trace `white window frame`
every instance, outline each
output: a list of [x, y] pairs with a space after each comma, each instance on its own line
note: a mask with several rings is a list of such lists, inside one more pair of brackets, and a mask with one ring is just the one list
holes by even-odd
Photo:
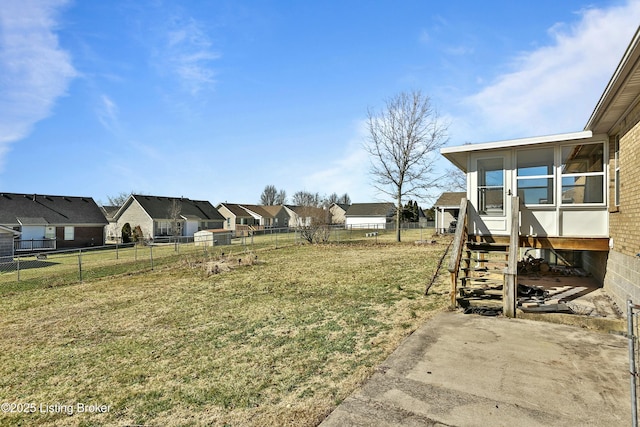
[[[556, 155], [556, 151], [554, 147], [548, 147], [544, 148], [538, 148], [522, 149], [516, 150], [516, 156], [514, 169], [516, 177], [516, 194], [518, 194], [519, 188], [518, 182], [522, 180], [535, 179], [551, 179], [552, 196], [554, 200], [550, 203], [525, 203], [526, 206], [545, 207], [552, 207], [557, 204], [556, 185], [557, 185], [555, 161]], [[525, 176], [518, 176], [518, 156], [529, 151], [536, 151], [538, 150], [550, 150], [552, 154], [551, 173], [552, 174]]]
[[[607, 152], [607, 144], [603, 141], [596, 141], [592, 142], [563, 144], [559, 147], [558, 170], [558, 177], [557, 192], [556, 196], [559, 204], [564, 207], [581, 206], [606, 206], [607, 202], [607, 182], [606, 178]], [[593, 145], [599, 143], [602, 147], [602, 170], [598, 172], [590, 172], [570, 173], [566, 174], [562, 172], [563, 161], [562, 154], [564, 148], [581, 145]], [[573, 202], [569, 203], [565, 203], [562, 198], [563, 188], [563, 178], [589, 177], [592, 176], [602, 176], [602, 202], [597, 202], [577, 203]]]
[[75, 227], [73, 226], [65, 226], [64, 229], [64, 240], [67, 241], [71, 241], [75, 240]]

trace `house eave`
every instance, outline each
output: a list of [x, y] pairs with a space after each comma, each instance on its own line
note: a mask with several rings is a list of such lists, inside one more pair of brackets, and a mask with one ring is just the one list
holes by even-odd
[[637, 66], [640, 59], [640, 28], [638, 28], [634, 36], [596, 105], [584, 129], [599, 133], [605, 133], [610, 134], [619, 123], [619, 122], [638, 101], [637, 93], [640, 87], [640, 67]]
[[589, 130], [575, 132], [515, 139], [456, 146], [442, 148], [440, 151], [442, 155], [464, 172], [468, 172], [467, 156], [473, 152], [509, 149], [518, 147], [533, 146], [543, 144], [573, 141], [590, 139], [594, 136], [593, 132]]

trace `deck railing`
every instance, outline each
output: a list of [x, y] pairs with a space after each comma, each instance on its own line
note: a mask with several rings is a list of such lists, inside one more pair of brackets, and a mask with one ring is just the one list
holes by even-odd
[[30, 239], [28, 240], [23, 239], [19, 240], [14, 240], [14, 250], [17, 252], [28, 252], [33, 251], [52, 250], [56, 250], [56, 239]]

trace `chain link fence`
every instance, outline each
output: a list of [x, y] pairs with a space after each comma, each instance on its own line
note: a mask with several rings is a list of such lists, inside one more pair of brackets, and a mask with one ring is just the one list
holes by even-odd
[[[10, 261], [0, 263], [0, 292], [10, 292], [12, 288], [19, 289], [32, 287], [54, 286], [121, 274], [150, 271], [190, 255], [219, 256], [228, 256], [256, 250], [292, 246], [314, 242], [306, 229], [273, 228], [264, 230], [254, 231], [233, 238], [230, 245], [221, 245], [216, 241], [194, 241], [193, 237], [172, 237], [136, 243], [116, 244], [70, 250], [46, 251], [18, 254]], [[371, 243], [378, 243], [395, 239], [395, 229], [370, 227], [346, 228], [342, 226], [325, 227], [321, 241], [325, 243], [337, 243], [353, 241], [365, 241]], [[404, 241], [430, 240], [434, 232], [434, 228], [412, 228], [406, 227], [402, 231]]]

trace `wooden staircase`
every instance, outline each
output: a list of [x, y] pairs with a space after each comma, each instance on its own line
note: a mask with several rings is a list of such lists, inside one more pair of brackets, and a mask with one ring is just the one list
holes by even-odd
[[458, 284], [457, 288], [456, 303], [463, 308], [476, 307], [495, 309], [502, 309], [504, 288], [504, 274], [508, 264], [509, 245], [467, 240], [463, 252], [457, 276]]
[[452, 287], [451, 292], [451, 303], [452, 307], [462, 306], [464, 309], [478, 307], [495, 310], [501, 309], [507, 317], [515, 317], [515, 313], [517, 273], [517, 260], [519, 248], [519, 198], [514, 196], [511, 200], [511, 225], [510, 236], [503, 242], [497, 242], [490, 236], [481, 237], [468, 235], [468, 203], [466, 199], [462, 200], [448, 269], [451, 274]]

